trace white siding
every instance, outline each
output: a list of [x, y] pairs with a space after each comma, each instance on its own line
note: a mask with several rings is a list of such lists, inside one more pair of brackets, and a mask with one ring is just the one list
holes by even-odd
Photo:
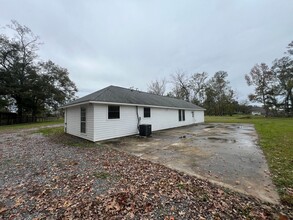
[[108, 119], [108, 105], [101, 105], [95, 104], [94, 107], [94, 116], [95, 122], [94, 124], [95, 136], [94, 140], [96, 141], [109, 139], [119, 137], [136, 134], [138, 132], [137, 127], [136, 107], [130, 106], [120, 106], [120, 118], [118, 119]]
[[[120, 119], [108, 119], [108, 105], [96, 104], [88, 104], [81, 107], [86, 107], [86, 133], [80, 133], [80, 112], [81, 106], [69, 107], [70, 108], [65, 109], [65, 122], [66, 132], [72, 135], [93, 141], [97, 141], [131, 135], [138, 133], [137, 124], [138, 123], [136, 110], [136, 106], [120, 106]], [[194, 117], [192, 117], [192, 111], [188, 110], [185, 110], [185, 121], [179, 121], [178, 109], [151, 108], [151, 118], [144, 118], [144, 107], [138, 107], [138, 114], [141, 119], [139, 124], [151, 124], [153, 131], [177, 127], [204, 122], [204, 111], [194, 111]]]
[[69, 134], [76, 136], [93, 141], [94, 141], [94, 132], [93, 128], [94, 118], [94, 109], [92, 104], [87, 104], [89, 105], [84, 105], [81, 107], [86, 107], [86, 133], [81, 133], [80, 130], [80, 123], [81, 119], [80, 116], [80, 112], [81, 106], [77, 106], [68, 108], [65, 109], [65, 122], [66, 132]]
[[203, 123], [204, 121], [204, 111], [194, 111], [195, 123]]
[[[119, 137], [136, 134], [138, 133], [137, 126], [137, 115], [135, 106], [120, 106], [120, 119], [108, 119], [108, 105], [94, 104], [94, 141], [104, 140]], [[144, 118], [143, 111], [143, 107], [138, 107], [138, 113], [141, 118], [140, 124], [151, 124], [153, 131], [164, 129], [177, 127], [196, 123], [200, 123], [204, 122], [204, 111], [194, 111], [194, 117], [192, 117], [192, 111], [185, 110], [185, 121], [179, 121], [178, 113], [178, 109], [173, 109], [151, 108], [151, 118]]]
[[139, 109], [139, 114], [141, 118], [141, 124], [150, 124], [152, 125], [152, 129], [153, 131], [182, 126], [188, 125], [196, 123], [200, 123], [204, 122], [204, 111], [193, 111], [194, 113], [194, 117], [192, 117], [192, 111], [188, 110], [185, 110], [185, 121], [179, 121], [179, 117], [178, 110], [176, 109], [169, 109], [155, 108], [151, 108], [151, 117], [149, 118], [144, 118], [143, 109], [141, 106]]

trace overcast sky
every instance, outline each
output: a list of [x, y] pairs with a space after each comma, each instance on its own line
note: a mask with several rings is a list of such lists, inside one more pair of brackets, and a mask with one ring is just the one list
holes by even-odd
[[195, 0], [167, 1], [153, 0], [118, 1], [76, 0], [0, 0], [1, 9], [0, 18], [0, 26], [8, 25], [13, 18], [21, 24], [27, 26], [44, 41], [39, 54], [44, 61], [50, 59], [57, 64], [68, 69], [70, 73], [70, 77], [76, 84], [79, 90], [78, 95], [80, 97], [110, 85], [116, 85], [128, 88], [132, 86], [143, 91], [147, 91], [147, 84], [152, 80], [167, 77], [179, 69], [189, 73], [207, 71], [210, 76], [220, 69], [228, 72], [231, 85], [236, 91], [240, 100], [244, 100], [252, 89], [247, 86], [244, 77], [256, 63], [265, 62], [269, 64], [275, 59], [283, 56], [287, 46], [293, 39], [293, 0]]

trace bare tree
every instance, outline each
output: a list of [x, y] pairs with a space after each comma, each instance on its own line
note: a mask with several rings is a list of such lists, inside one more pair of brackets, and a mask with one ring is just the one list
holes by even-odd
[[287, 47], [287, 54], [292, 55], [293, 55], [293, 41], [291, 41]]
[[193, 96], [192, 101], [196, 104], [201, 104], [204, 102], [205, 94], [205, 88], [207, 83], [206, 81], [208, 77], [208, 73], [204, 72], [200, 73], [195, 73], [191, 76], [190, 85], [191, 89], [193, 92]]
[[155, 79], [157, 80], [153, 81], [151, 81], [151, 82], [148, 86], [148, 92], [154, 94], [161, 95], [161, 96], [165, 95], [166, 90], [166, 86], [167, 82], [165, 78], [164, 78], [160, 80]]
[[190, 81], [190, 77], [184, 72], [180, 70], [178, 70], [175, 72], [176, 73], [171, 75], [173, 86], [174, 84], [173, 91], [175, 97], [183, 99], [187, 101], [190, 101], [191, 92]]

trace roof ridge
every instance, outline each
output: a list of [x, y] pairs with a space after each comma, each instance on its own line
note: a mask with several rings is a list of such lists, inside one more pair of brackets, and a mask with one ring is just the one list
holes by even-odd
[[170, 98], [172, 99], [184, 101], [190, 103], [192, 103], [183, 99], [181, 99], [177, 97], [172, 97], [165, 95], [161, 95], [153, 93], [142, 91], [134, 89], [126, 88], [120, 86], [116, 86], [112, 85], [108, 87], [110, 87], [113, 86], [111, 87], [115, 87], [123, 89], [137, 92], [144, 93], [151, 95], [162, 97], [166, 98]]
[[103, 91], [94, 98], [95, 99], [97, 99], [99, 97], [108, 90], [110, 90], [108, 89], [112, 86], [109, 86], [103, 89], [105, 91]]

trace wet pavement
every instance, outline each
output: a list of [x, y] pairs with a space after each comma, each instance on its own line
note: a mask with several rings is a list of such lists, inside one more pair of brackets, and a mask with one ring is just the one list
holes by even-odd
[[202, 178], [207, 179], [214, 183], [222, 185], [234, 190], [249, 194], [266, 201], [278, 204], [279, 198], [275, 188], [272, 183], [265, 158], [262, 151], [258, 145], [258, 137], [253, 125], [245, 124], [232, 124], [211, 123], [207, 124], [201, 124], [155, 132], [149, 138], [133, 136], [103, 142], [115, 148], [132, 154], [140, 157], [144, 159], [159, 163], [171, 168]]

